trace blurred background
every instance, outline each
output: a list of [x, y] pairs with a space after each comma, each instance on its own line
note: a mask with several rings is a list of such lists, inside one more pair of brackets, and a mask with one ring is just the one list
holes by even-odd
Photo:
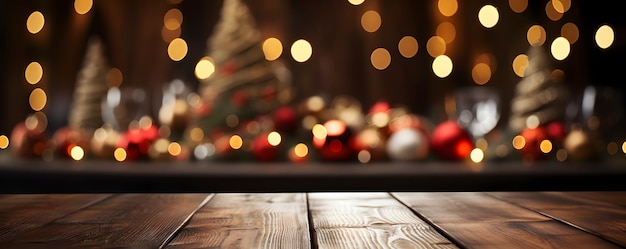
[[[625, 88], [623, 84], [626, 24], [623, 11], [612, 2], [563, 0], [539, 1], [514, 0], [486, 1], [431, 0], [425, 1], [401, 0], [333, 0], [315, 1], [269, 0], [257, 1], [241, 0], [249, 6], [264, 40], [273, 38], [274, 49], [266, 52], [266, 59], [282, 61], [291, 72], [296, 100], [318, 95], [330, 98], [340, 95], [354, 96], [366, 108], [381, 100], [406, 107], [412, 112], [429, 117], [436, 124], [452, 115], [444, 102], [460, 88], [484, 85], [498, 92], [501, 104], [499, 125], [507, 125], [511, 100], [528, 64], [527, 54], [532, 44], [544, 47], [552, 73], [572, 96], [572, 103], [580, 100], [586, 86], [611, 87], [612, 92], [623, 95]], [[1, 58], [0, 63], [0, 134], [9, 134], [14, 126], [32, 112], [41, 111], [47, 115], [50, 130], [67, 124], [69, 107], [90, 36], [101, 37], [109, 65], [115, 69], [114, 74], [119, 85], [145, 88], [151, 107], [150, 115], [156, 115], [161, 104], [163, 86], [175, 79], [180, 79], [196, 90], [200, 81], [194, 72], [196, 65], [209, 52], [208, 41], [220, 17], [222, 1], [178, 0], [109, 0], [105, 1], [75, 0], [47, 1], [0, 1]], [[311, 49], [293, 53], [292, 46], [302, 38]], [[606, 108], [622, 109], [624, 105], [622, 98]]]

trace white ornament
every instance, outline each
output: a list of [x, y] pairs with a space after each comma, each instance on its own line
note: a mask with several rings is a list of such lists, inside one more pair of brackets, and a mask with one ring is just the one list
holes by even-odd
[[404, 128], [394, 133], [389, 137], [386, 148], [388, 156], [393, 160], [402, 161], [416, 160], [423, 159], [428, 155], [428, 140], [424, 134], [414, 129], [410, 128]]

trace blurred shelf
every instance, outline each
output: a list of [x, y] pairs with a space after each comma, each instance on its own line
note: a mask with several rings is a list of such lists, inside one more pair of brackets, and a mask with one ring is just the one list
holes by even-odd
[[18, 160], [0, 160], [0, 193], [178, 193], [241, 192], [382, 191], [563, 191], [626, 190], [626, 162], [603, 162], [573, 163], [542, 162], [526, 165], [520, 162], [487, 162], [480, 165], [460, 162], [384, 162], [371, 164], [314, 162], [304, 164], [239, 162], [125, 162], [121, 163], [108, 161], [55, 161], [51, 162]]

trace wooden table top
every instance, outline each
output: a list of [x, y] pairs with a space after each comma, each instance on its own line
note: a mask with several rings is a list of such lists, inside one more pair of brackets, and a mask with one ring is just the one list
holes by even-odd
[[16, 194], [0, 195], [0, 248], [290, 248], [542, 248], [626, 248], [626, 192], [519, 192], [354, 192], [264, 193], [228, 193], [144, 194]]
[[255, 192], [366, 191], [427, 191], [557, 191], [626, 190], [626, 162], [538, 162], [531, 164], [516, 162], [487, 162], [479, 164], [465, 162], [386, 162], [363, 164], [353, 163], [319, 162], [300, 164], [285, 163], [221, 162], [151, 162], [69, 161], [59, 160], [50, 162], [19, 160], [0, 160], [0, 193], [160, 193]]

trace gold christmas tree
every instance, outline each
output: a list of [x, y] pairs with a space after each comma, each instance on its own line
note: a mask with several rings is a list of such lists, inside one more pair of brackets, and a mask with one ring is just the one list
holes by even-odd
[[102, 98], [106, 95], [107, 89], [106, 76], [109, 69], [108, 63], [104, 54], [104, 46], [98, 37], [94, 37], [89, 40], [81, 70], [79, 71], [73, 95], [73, 101], [69, 115], [69, 127], [76, 129], [80, 129], [91, 132], [102, 126], [103, 122], [102, 117], [101, 106]]
[[208, 41], [208, 55], [214, 62], [216, 70], [212, 76], [202, 81], [199, 88], [199, 93], [209, 107], [209, 112], [200, 116], [196, 125], [206, 132], [219, 127], [225, 127], [228, 115], [235, 115], [241, 120], [249, 119], [261, 114], [269, 112], [281, 104], [278, 97], [281, 92], [288, 88], [286, 82], [280, 80], [277, 76], [273, 62], [265, 60], [262, 48], [262, 37], [247, 6], [239, 0], [225, 0], [223, 6], [220, 18], [214, 32]]
[[509, 121], [510, 128], [514, 131], [518, 132], [526, 127], [528, 118], [532, 116], [536, 117], [540, 125], [548, 123], [552, 121], [562, 121], [565, 114], [565, 110], [569, 97], [568, 93], [561, 83], [555, 82], [549, 60], [542, 46], [532, 46], [528, 53], [528, 57], [529, 63], [525, 70], [523, 79], [517, 85], [515, 89], [515, 96], [511, 102], [511, 117]]

